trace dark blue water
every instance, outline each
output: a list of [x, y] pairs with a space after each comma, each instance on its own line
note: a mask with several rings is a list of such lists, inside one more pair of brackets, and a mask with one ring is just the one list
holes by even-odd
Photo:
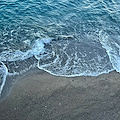
[[35, 66], [48, 72], [55, 75], [64, 76], [79, 76], [83, 75], [88, 76], [96, 76], [103, 73], [108, 73], [113, 70], [120, 72], [120, 0], [2, 0], [0, 3], [0, 63], [0, 74], [1, 78], [0, 85], [2, 86], [4, 80], [5, 82], [6, 75], [14, 75], [22, 73]]

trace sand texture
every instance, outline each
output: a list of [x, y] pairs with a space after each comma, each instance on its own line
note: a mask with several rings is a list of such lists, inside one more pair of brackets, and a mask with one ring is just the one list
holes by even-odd
[[73, 78], [59, 77], [51, 75], [43, 71], [41, 71], [37, 69], [33, 69], [29, 71], [29, 72], [22, 76], [18, 78], [17, 82], [15, 83], [11, 89], [9, 96], [5, 99], [1, 101], [0, 102], [0, 120], [120, 120], [120, 74], [114, 71], [108, 74], [104, 74], [97, 77], [75, 77]]

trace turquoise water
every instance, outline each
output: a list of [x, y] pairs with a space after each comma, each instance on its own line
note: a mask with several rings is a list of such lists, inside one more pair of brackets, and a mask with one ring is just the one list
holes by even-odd
[[0, 63], [0, 74], [1, 78], [0, 83], [1, 87], [5, 80], [5, 76], [10, 75], [14, 75], [22, 73], [34, 66], [36, 66], [40, 69], [42, 69], [54, 75], [71, 77], [69, 76], [82, 76], [80, 75], [89, 76], [96, 76], [103, 73], [108, 73], [113, 70], [120, 72], [120, 0], [43, 0], [2, 0], [0, 3]]

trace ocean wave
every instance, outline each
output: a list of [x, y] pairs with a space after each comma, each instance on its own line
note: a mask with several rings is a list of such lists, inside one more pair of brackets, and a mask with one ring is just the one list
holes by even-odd
[[105, 48], [108, 55], [111, 63], [112, 63], [113, 68], [118, 72], [120, 73], [120, 35], [118, 34], [111, 34], [113, 35], [106, 34], [102, 32], [99, 33], [102, 34], [100, 40], [100, 41], [103, 46], [103, 48]]
[[44, 47], [45, 45], [43, 44], [48, 43], [50, 43], [53, 38], [45, 38], [47, 39], [44, 38], [42, 39], [37, 39], [33, 45], [31, 47], [31, 49], [30, 49], [25, 52], [19, 51], [21, 50], [16, 50], [15, 52], [7, 51], [1, 52], [0, 55], [0, 61], [13, 61], [22, 60], [32, 57], [36, 55], [43, 54], [45, 51]]

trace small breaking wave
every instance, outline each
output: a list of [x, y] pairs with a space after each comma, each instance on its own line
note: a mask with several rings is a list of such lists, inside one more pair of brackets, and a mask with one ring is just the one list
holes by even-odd
[[120, 35], [118, 34], [114, 34], [110, 35], [104, 32], [104, 34], [101, 30], [100, 34], [103, 34], [99, 36], [101, 36], [100, 41], [104, 49], [106, 49], [106, 51], [109, 57], [110, 61], [111, 62], [113, 67], [116, 71], [120, 73]]

